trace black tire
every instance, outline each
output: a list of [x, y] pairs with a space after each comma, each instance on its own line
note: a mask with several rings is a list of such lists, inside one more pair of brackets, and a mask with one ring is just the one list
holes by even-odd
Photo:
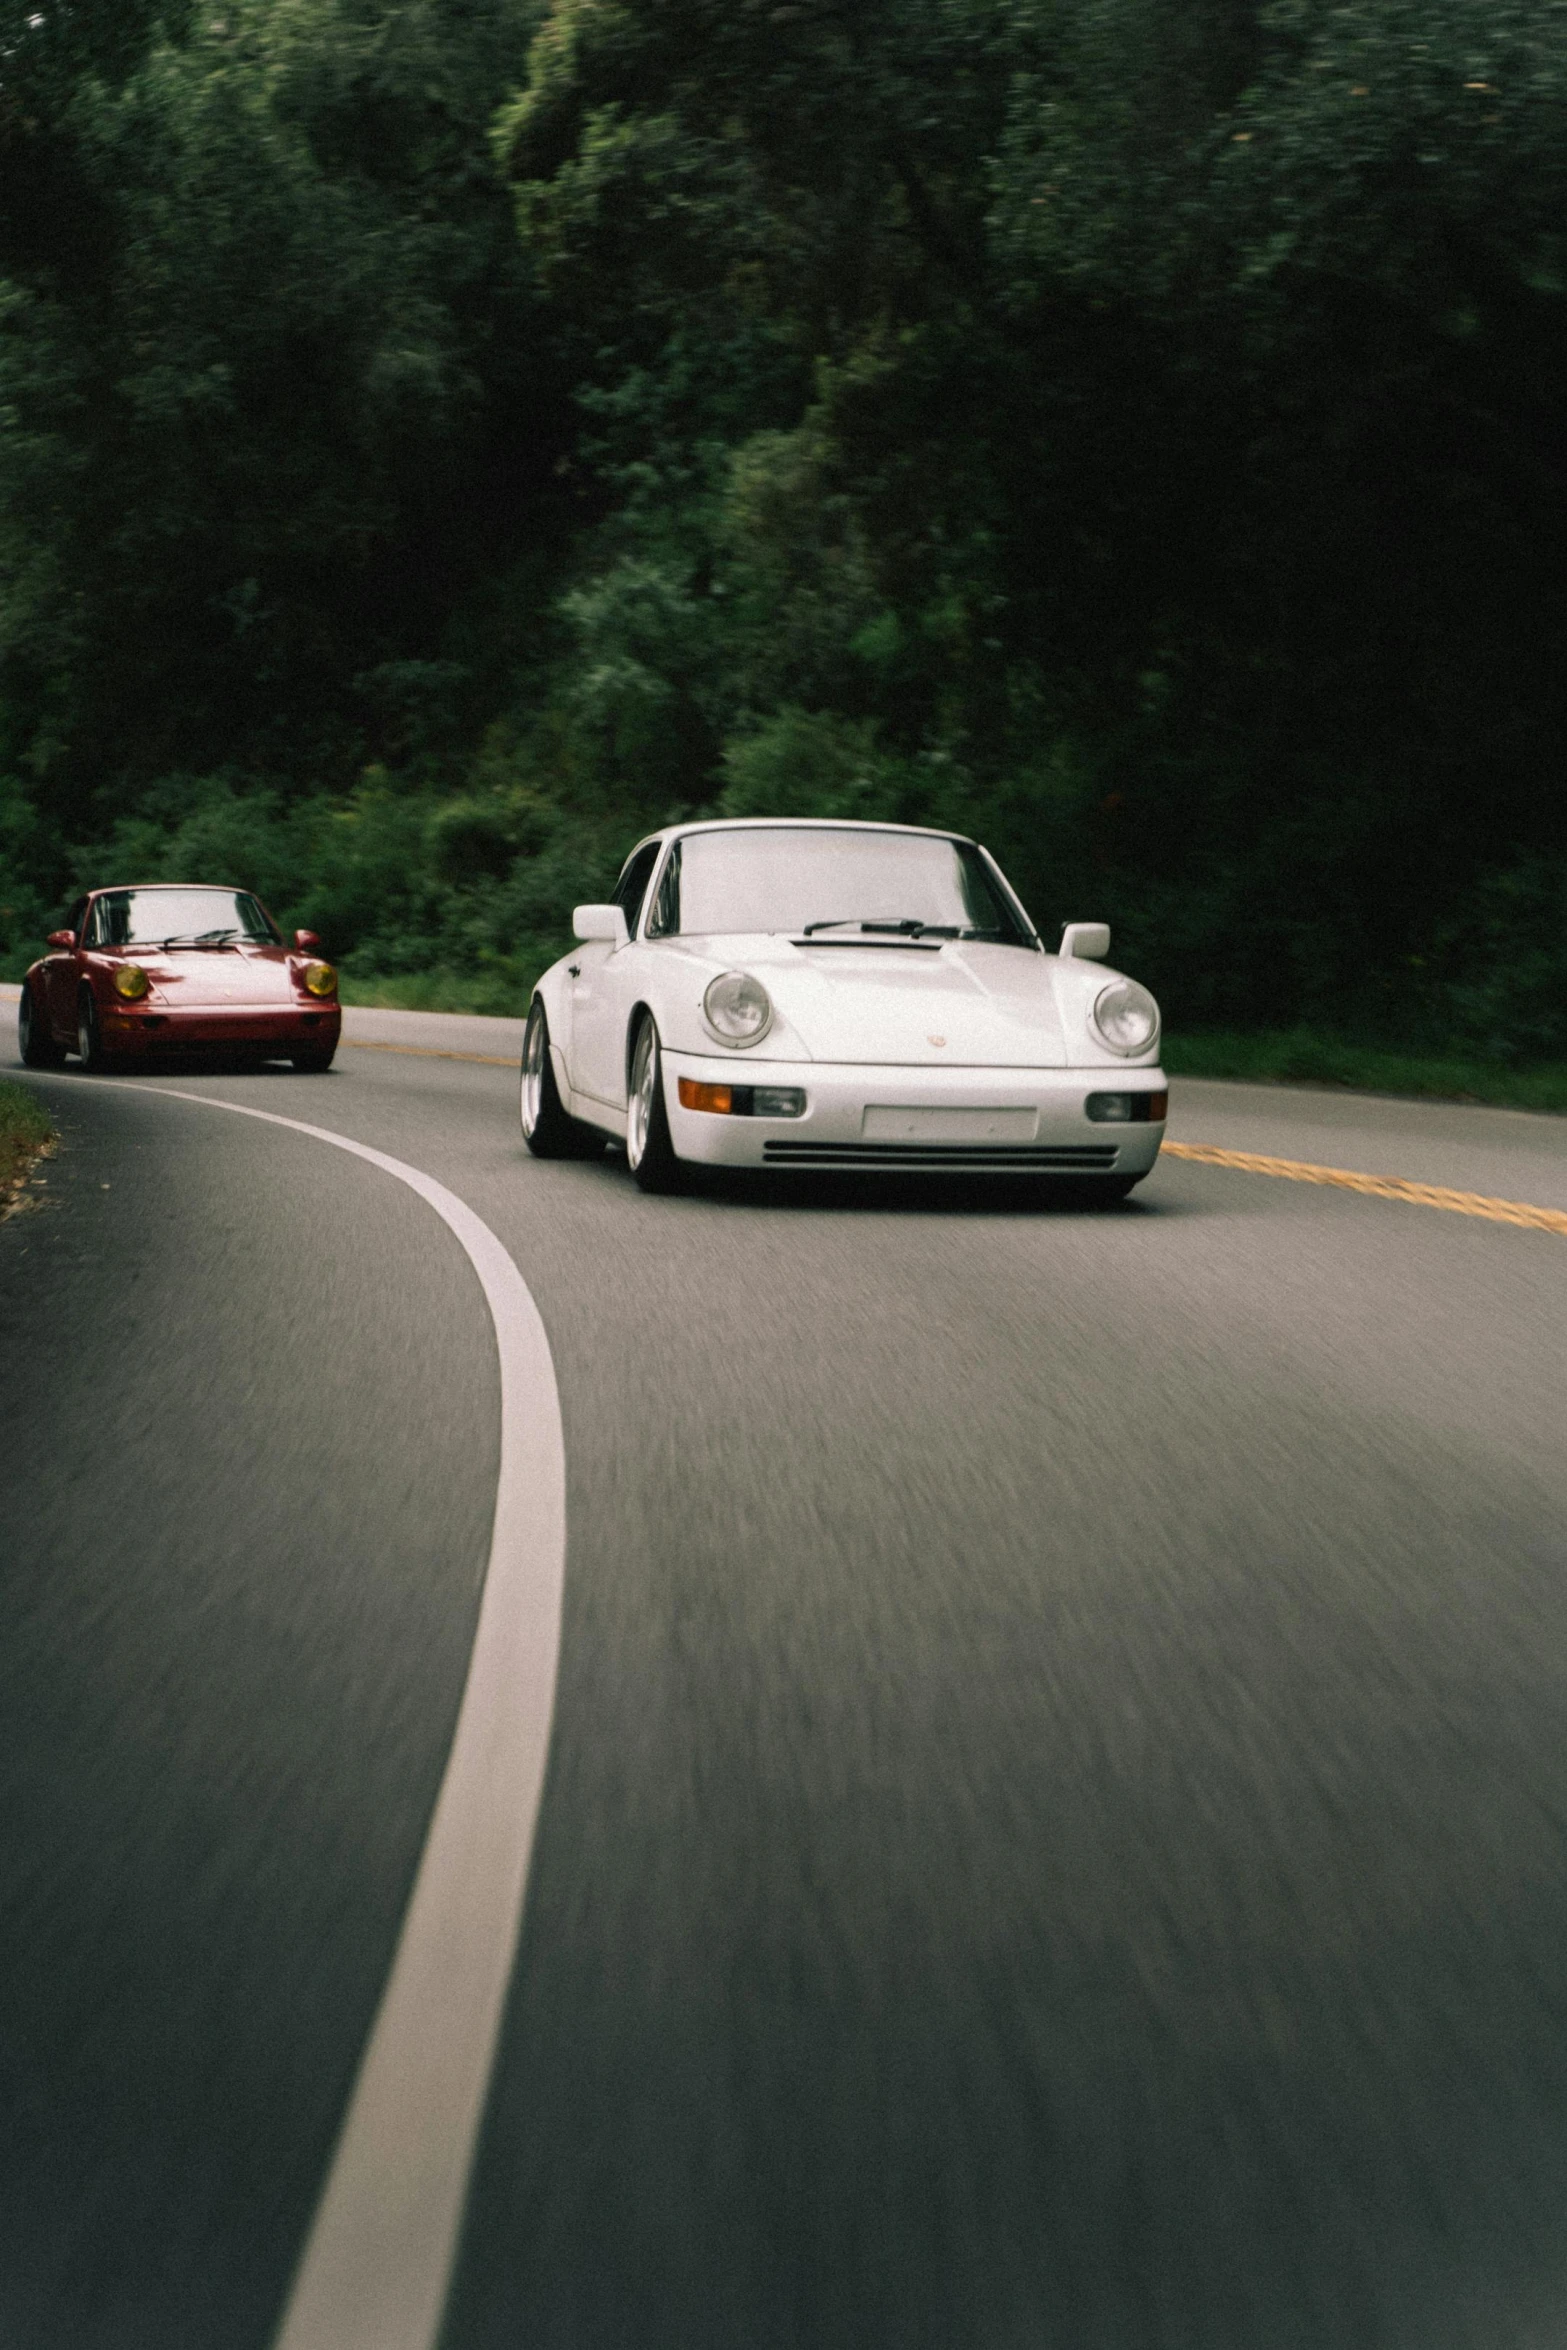
[[596, 1130], [568, 1115], [561, 1103], [551, 1057], [547, 1017], [542, 1001], [536, 997], [530, 1007], [521, 1058], [519, 1108], [524, 1141], [532, 1155], [546, 1159], [594, 1159], [602, 1156], [606, 1138]]
[[59, 1068], [65, 1060], [65, 1051], [54, 1040], [32, 987], [24, 984], [18, 1008], [18, 1041], [20, 1057], [25, 1066], [35, 1069]]
[[101, 1073], [114, 1065], [114, 1058], [104, 1046], [96, 1004], [90, 989], [84, 986], [78, 997], [77, 1052], [82, 1068], [91, 1073]]
[[331, 1067], [336, 1051], [336, 1039], [331, 1044], [324, 1046], [317, 1044], [293, 1049], [290, 1055], [292, 1066], [296, 1073], [306, 1074], [323, 1073]]
[[650, 1014], [643, 1016], [633, 1048], [628, 1102], [627, 1159], [635, 1180], [645, 1193], [667, 1195], [679, 1192], [685, 1185], [688, 1171], [675, 1152], [671, 1141], [664, 1093], [660, 1045], [655, 1022]]

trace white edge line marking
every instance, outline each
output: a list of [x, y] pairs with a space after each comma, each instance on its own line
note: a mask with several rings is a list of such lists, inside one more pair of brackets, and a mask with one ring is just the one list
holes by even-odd
[[493, 1320], [501, 1370], [501, 1449], [492, 1538], [479, 1615], [456, 1726], [396, 1951], [273, 2350], [431, 2350], [441, 2323], [517, 1940], [547, 1757], [559, 1645], [565, 1550], [565, 1460], [558, 1394], [547, 1336], [532, 1296], [503, 1245], [467, 1205], [429, 1175], [354, 1139], [274, 1113], [166, 1087], [128, 1088], [260, 1119], [350, 1152], [408, 1185], [445, 1221], [475, 1268]]

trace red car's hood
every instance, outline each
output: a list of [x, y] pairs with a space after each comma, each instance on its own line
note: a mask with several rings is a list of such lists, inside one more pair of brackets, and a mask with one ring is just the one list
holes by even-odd
[[300, 1000], [288, 954], [284, 949], [129, 950], [122, 959], [138, 963], [148, 973], [152, 999], [169, 1008], [227, 1005], [289, 1005]]

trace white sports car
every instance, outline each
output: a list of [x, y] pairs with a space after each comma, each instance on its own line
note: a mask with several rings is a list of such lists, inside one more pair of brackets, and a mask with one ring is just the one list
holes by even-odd
[[640, 842], [626, 862], [611, 902], [577, 907], [573, 927], [582, 944], [540, 978], [529, 1012], [521, 1066], [521, 1123], [529, 1148], [539, 1157], [595, 1155], [616, 1137], [645, 1191], [677, 1189], [685, 1166], [1034, 1174], [1069, 1180], [1084, 1197], [1119, 1200], [1153, 1167], [1168, 1105], [1155, 1000], [1135, 981], [1106, 972], [1107, 926], [1071, 923], [1051, 955], [993, 859], [973, 841], [929, 829], [845, 821], [749, 819], [672, 826]]

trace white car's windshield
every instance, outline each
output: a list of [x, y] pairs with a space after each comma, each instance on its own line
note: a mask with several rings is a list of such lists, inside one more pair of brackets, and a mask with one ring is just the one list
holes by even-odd
[[104, 945], [164, 944], [177, 940], [191, 943], [214, 944], [247, 941], [277, 944], [278, 934], [257, 900], [247, 892], [179, 887], [109, 891], [95, 902], [90, 943]]
[[1033, 943], [973, 844], [934, 836], [865, 830], [755, 827], [687, 835], [672, 850], [648, 925], [649, 936], [754, 932], [821, 936], [921, 935], [982, 937], [1026, 947]]

